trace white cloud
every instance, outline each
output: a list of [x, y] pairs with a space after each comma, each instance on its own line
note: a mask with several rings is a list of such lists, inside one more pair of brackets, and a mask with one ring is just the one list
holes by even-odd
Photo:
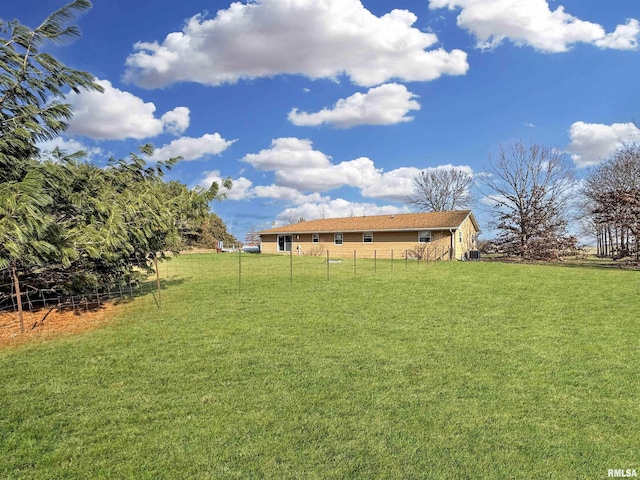
[[286, 209], [277, 216], [280, 224], [285, 223], [288, 218], [299, 217], [309, 220], [324, 218], [333, 218], [353, 216], [372, 215], [380, 215], [406, 213], [410, 213], [410, 211], [406, 206], [400, 207], [389, 205], [381, 206], [371, 203], [364, 203], [352, 202], [339, 198], [327, 202], [317, 203], [308, 203], [298, 206]]
[[175, 135], [181, 135], [188, 128], [190, 121], [190, 110], [186, 107], [176, 107], [175, 109], [164, 114], [161, 118], [164, 128], [168, 132]]
[[473, 175], [473, 170], [468, 166], [456, 166], [449, 164], [420, 169], [413, 167], [403, 167], [379, 174], [374, 181], [361, 188], [361, 193], [363, 197], [384, 199], [396, 201], [403, 201], [413, 193], [414, 179], [419, 173], [426, 171], [444, 169], [457, 169]]
[[345, 99], [341, 99], [330, 109], [325, 108], [316, 113], [298, 112], [298, 109], [294, 109], [289, 113], [288, 118], [293, 124], [301, 126], [316, 126], [324, 123], [333, 125], [339, 128], [348, 128], [359, 125], [387, 125], [410, 121], [414, 118], [406, 115], [412, 110], [420, 110], [420, 104], [414, 100], [416, 96], [403, 85], [392, 83], [372, 88], [366, 93], [357, 93]]
[[174, 140], [169, 144], [155, 150], [151, 160], [158, 161], [181, 156], [185, 161], [196, 160], [208, 155], [217, 155], [223, 152], [233, 144], [237, 140], [226, 140], [218, 133], [206, 134], [198, 138], [184, 137]]
[[185, 107], [179, 107], [167, 113], [160, 119], [155, 117], [156, 106], [150, 102], [145, 102], [140, 98], [130, 93], [116, 88], [107, 80], [96, 79], [96, 83], [103, 87], [104, 92], [84, 91], [78, 94], [72, 92], [67, 95], [67, 101], [74, 107], [74, 115], [69, 122], [69, 133], [97, 139], [103, 139], [122, 140], [127, 138], [140, 139], [152, 137], [162, 134], [166, 127], [171, 132], [184, 131], [189, 124], [189, 110]]
[[37, 146], [45, 156], [48, 152], [52, 152], [56, 147], [66, 154], [73, 154], [79, 151], [84, 151], [89, 158], [96, 156], [103, 156], [105, 155], [101, 148], [93, 147], [89, 147], [74, 139], [65, 139], [61, 137], [57, 137], [57, 138], [43, 142], [38, 143]]
[[571, 155], [572, 159], [579, 168], [595, 165], [604, 160], [612, 154], [624, 143], [640, 139], [640, 129], [632, 123], [615, 123], [611, 125], [584, 123], [580, 121], [572, 124], [569, 131], [571, 142], [566, 149]]
[[[376, 167], [374, 161], [366, 157], [362, 157], [334, 164], [329, 156], [314, 149], [310, 140], [294, 138], [273, 139], [271, 148], [263, 150], [256, 154], [248, 154], [242, 159], [260, 170], [273, 171], [275, 176], [275, 185], [269, 188], [283, 187], [282, 192], [325, 192], [343, 187], [351, 187], [359, 189], [362, 197], [402, 201], [413, 192], [413, 178], [423, 170], [413, 167], [402, 167], [386, 172], [382, 169]], [[472, 173], [471, 167], [444, 165], [436, 168], [458, 168]]]
[[268, 186], [257, 186], [252, 190], [256, 197], [261, 198], [269, 198], [281, 201], [285, 201], [295, 204], [301, 204], [309, 202], [325, 202], [329, 200], [329, 197], [324, 197], [317, 193], [308, 194], [306, 195], [295, 189], [276, 185], [272, 185]]
[[354, 160], [342, 162], [336, 165], [327, 165], [319, 167], [307, 167], [292, 169], [283, 169], [275, 171], [275, 180], [276, 184], [305, 191], [323, 192], [344, 186], [363, 187], [376, 180], [380, 174], [372, 161], [364, 156]]
[[272, 139], [271, 148], [263, 150], [256, 154], [248, 154], [243, 157], [242, 160], [261, 170], [274, 170], [279, 168], [322, 167], [330, 164], [330, 158], [321, 152], [313, 150], [311, 141], [307, 139], [301, 139], [292, 137]]
[[438, 40], [436, 35], [412, 27], [418, 17], [408, 10], [394, 10], [381, 17], [375, 16], [362, 5], [361, 0], [255, 0], [247, 3], [233, 2], [227, 10], [219, 10], [215, 18], [207, 19], [201, 14], [188, 19], [181, 32], [172, 32], [161, 42], [140, 42], [135, 45], [136, 52], [128, 57], [126, 79], [147, 88], [155, 88], [182, 81], [188, 81], [211, 85], [234, 83], [242, 79], [259, 78], [282, 74], [298, 74], [314, 78], [334, 78], [345, 75], [358, 85], [374, 86], [396, 78], [408, 81], [429, 81], [444, 75], [464, 75], [469, 68], [466, 53], [460, 50], [448, 52], [441, 48], [429, 50]]
[[640, 31], [640, 22], [635, 19], [629, 19], [626, 24], [617, 26], [616, 30], [612, 33], [607, 35], [602, 39], [596, 41], [595, 44], [602, 48], [608, 48], [622, 50], [631, 50], [637, 48]]
[[579, 19], [565, 12], [563, 5], [552, 11], [547, 0], [429, 0], [430, 9], [446, 8], [462, 10], [457, 18], [458, 26], [470, 32], [477, 38], [479, 48], [495, 48], [507, 38], [517, 45], [528, 45], [544, 52], [565, 52], [575, 43], [591, 43], [602, 48], [637, 49], [640, 26], [637, 20], [631, 19], [624, 25], [619, 25], [613, 33], [607, 34], [601, 25]]
[[413, 167], [402, 167], [382, 174], [377, 177], [375, 181], [362, 188], [361, 193], [363, 197], [385, 199], [397, 201], [402, 201], [413, 192], [413, 178], [420, 173], [420, 169]]
[[291, 137], [274, 139], [271, 144], [271, 148], [263, 150], [256, 154], [247, 154], [242, 160], [252, 164], [255, 168], [275, 172], [276, 185], [295, 189], [301, 191], [321, 192], [347, 185], [357, 187], [369, 184], [379, 175], [372, 161], [365, 157], [343, 162], [336, 165], [331, 163], [331, 157], [313, 148], [310, 140]]
[[[260, 198], [271, 199], [296, 205], [312, 202], [327, 202], [331, 199], [318, 193], [305, 194], [295, 189], [277, 185], [259, 186], [254, 187], [252, 181], [244, 177], [240, 177], [232, 180], [233, 184], [231, 190], [222, 189], [221, 192], [226, 193], [229, 200], [245, 200], [255, 198]], [[205, 172], [203, 178], [199, 183], [200, 187], [207, 189], [216, 181], [220, 186], [223, 180], [218, 170]]]
[[[220, 193], [226, 193], [229, 200], [240, 200], [252, 198], [254, 196], [251, 189], [252, 185], [252, 182], [244, 177], [240, 177], [236, 179], [232, 179], [233, 184], [230, 190], [223, 188], [220, 189]], [[205, 172], [204, 177], [198, 184], [203, 188], [208, 189], [215, 182], [221, 185], [224, 180], [221, 176], [220, 171], [216, 170], [215, 171]]]

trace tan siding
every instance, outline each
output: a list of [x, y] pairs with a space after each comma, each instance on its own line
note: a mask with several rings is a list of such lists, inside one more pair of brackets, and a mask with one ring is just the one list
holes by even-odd
[[[392, 252], [394, 258], [404, 258], [406, 251], [415, 248], [418, 244], [418, 231], [408, 232], [374, 232], [373, 243], [363, 243], [363, 233], [343, 233], [343, 245], [334, 245], [334, 234], [320, 233], [320, 242], [316, 244], [312, 243], [312, 234], [293, 234], [293, 254], [298, 255], [327, 257], [327, 250], [331, 258], [352, 258], [355, 250], [357, 258], [391, 258]], [[428, 245], [427, 254], [429, 259], [449, 260], [450, 235], [448, 231], [433, 231], [432, 240]], [[277, 252], [277, 235], [262, 235], [262, 253], [273, 253], [290, 254], [287, 252]]]
[[[477, 232], [470, 218], [467, 218], [461, 226], [458, 233], [456, 233], [456, 258], [459, 259], [465, 258], [469, 258], [469, 251], [477, 249], [477, 243], [475, 239]], [[459, 234], [462, 233], [462, 242], [458, 241], [460, 240]]]
[[[418, 246], [418, 230], [431, 230], [433, 240], [427, 244], [427, 258], [462, 259], [469, 251], [477, 249], [476, 237], [477, 231], [472, 220], [473, 215], [469, 210], [457, 212], [444, 212], [379, 216], [371, 217], [318, 220], [287, 226], [279, 230], [273, 229], [262, 232], [262, 253], [274, 253], [289, 254], [289, 252], [278, 252], [278, 234], [292, 235], [293, 255], [306, 255], [325, 256], [346, 258], [353, 257], [355, 251], [358, 258], [390, 258], [393, 252], [394, 258], [403, 258], [406, 251]], [[319, 231], [320, 226], [324, 228], [330, 225], [339, 228], [345, 228], [352, 231], [346, 232], [335, 231], [343, 234], [343, 245], [334, 245], [334, 233], [319, 233], [319, 243], [312, 243], [312, 233], [297, 234], [294, 229], [298, 228], [307, 232]], [[373, 243], [364, 243], [362, 230], [354, 233], [357, 224], [365, 228], [371, 228], [373, 233]], [[452, 220], [457, 220], [459, 227], [453, 231], [455, 236], [451, 239], [450, 226]], [[391, 230], [396, 227], [404, 229], [395, 231], [378, 231], [375, 227]]]

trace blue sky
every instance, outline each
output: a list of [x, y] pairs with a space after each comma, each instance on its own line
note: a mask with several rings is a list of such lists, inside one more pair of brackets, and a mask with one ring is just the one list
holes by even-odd
[[[640, 6], [636, 0], [498, 0], [257, 0], [232, 3], [214, 0], [95, 0], [93, 8], [78, 20], [83, 36], [71, 44], [50, 51], [70, 66], [93, 73], [106, 92], [67, 96], [77, 112], [67, 133], [54, 144], [70, 152], [83, 148], [98, 165], [111, 156], [123, 158], [143, 143], [154, 143], [158, 159], [179, 155], [185, 157], [168, 176], [193, 187], [231, 176], [235, 183], [226, 201], [211, 205], [240, 240], [250, 229], [264, 229], [293, 216], [308, 218], [410, 212], [402, 200], [411, 193], [413, 177], [422, 170], [451, 164], [479, 175], [499, 145], [521, 139], [557, 148], [571, 156], [581, 176], [624, 142], [640, 138], [640, 94]], [[15, 19], [33, 27], [66, 2], [55, 0], [3, 0], [0, 18]], [[487, 239], [491, 234], [480, 197], [475, 209]]]

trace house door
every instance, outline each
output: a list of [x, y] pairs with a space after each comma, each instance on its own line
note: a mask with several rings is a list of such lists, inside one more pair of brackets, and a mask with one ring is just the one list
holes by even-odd
[[281, 252], [291, 252], [292, 250], [292, 236], [290, 235], [279, 235], [278, 238], [278, 251]]

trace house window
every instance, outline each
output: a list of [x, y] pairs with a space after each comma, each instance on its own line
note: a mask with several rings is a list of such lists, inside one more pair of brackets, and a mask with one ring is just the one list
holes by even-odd
[[463, 236], [461, 230], [459, 233], [459, 243], [462, 243], [463, 239]]
[[292, 236], [290, 235], [278, 235], [278, 252], [291, 252], [292, 250]]
[[337, 245], [342, 245], [343, 243], [343, 234], [341, 233], [335, 233], [334, 236], [334, 244]]
[[421, 231], [419, 232], [418, 233], [418, 243], [427, 243], [431, 242], [431, 232], [429, 231]]
[[319, 235], [318, 233], [314, 233], [313, 235], [312, 233], [312, 243], [317, 244], [319, 243]]
[[363, 234], [363, 243], [373, 243], [373, 232], [366, 232], [364, 233]]

